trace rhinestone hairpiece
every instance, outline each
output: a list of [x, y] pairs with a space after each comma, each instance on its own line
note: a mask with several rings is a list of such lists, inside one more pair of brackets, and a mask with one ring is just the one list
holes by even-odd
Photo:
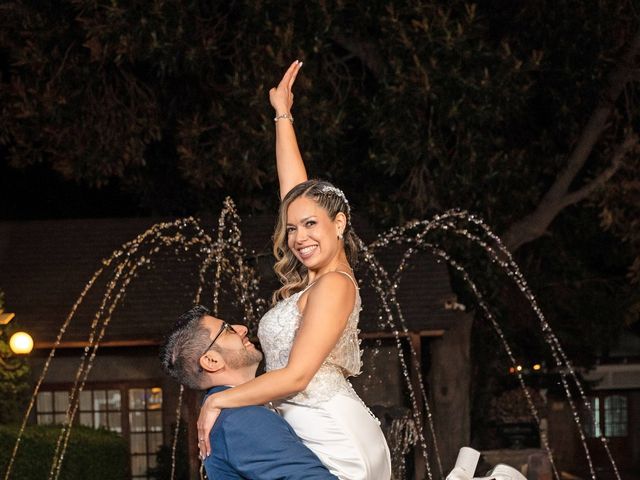
[[343, 191], [338, 188], [333, 186], [326, 185], [322, 187], [320, 191], [325, 194], [330, 193], [334, 194], [339, 197], [349, 206], [349, 203]]

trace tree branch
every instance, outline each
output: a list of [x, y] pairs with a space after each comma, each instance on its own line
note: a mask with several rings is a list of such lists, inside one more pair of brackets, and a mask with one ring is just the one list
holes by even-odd
[[548, 192], [548, 196], [559, 198], [564, 196], [568, 191], [570, 186], [577, 174], [581, 170], [592, 151], [596, 143], [606, 128], [606, 122], [613, 110], [616, 102], [627, 83], [633, 79], [635, 68], [635, 60], [640, 52], [640, 30], [635, 36], [628, 50], [609, 77], [607, 89], [603, 93], [593, 113], [581, 134], [574, 149], [568, 159], [566, 168], [559, 176]]
[[574, 192], [567, 194], [563, 199], [563, 208], [579, 202], [587, 198], [595, 191], [604, 185], [619, 169], [625, 156], [638, 145], [638, 137], [634, 132], [630, 132], [622, 143], [618, 146], [613, 154], [611, 165], [590, 182]]
[[594, 147], [606, 128], [606, 123], [614, 108], [616, 102], [628, 82], [633, 81], [636, 68], [636, 58], [640, 52], [640, 31], [638, 31], [625, 54], [609, 77], [608, 85], [580, 136], [575, 147], [568, 158], [565, 169], [561, 172], [533, 212], [512, 224], [502, 236], [504, 242], [508, 249], [513, 252], [521, 246], [542, 236], [561, 210], [586, 198], [610, 179], [618, 170], [625, 155], [638, 144], [637, 136], [632, 132], [628, 134], [623, 143], [616, 148], [611, 165], [593, 180], [573, 193], [569, 193], [570, 186], [584, 166]]
[[362, 41], [347, 36], [341, 33], [337, 32], [332, 35], [332, 39], [339, 45], [346, 50], [350, 52], [362, 61], [365, 66], [373, 73], [376, 78], [380, 77], [384, 69], [384, 61], [380, 55], [377, 46], [370, 42]]

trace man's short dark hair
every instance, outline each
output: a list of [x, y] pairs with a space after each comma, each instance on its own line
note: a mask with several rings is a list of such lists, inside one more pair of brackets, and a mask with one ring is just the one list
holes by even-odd
[[204, 384], [204, 376], [199, 364], [199, 360], [211, 342], [209, 330], [202, 323], [202, 318], [210, 313], [208, 309], [201, 305], [196, 305], [178, 317], [171, 331], [167, 334], [160, 350], [160, 357], [162, 365], [166, 372], [180, 383], [190, 388], [198, 390], [206, 388]]

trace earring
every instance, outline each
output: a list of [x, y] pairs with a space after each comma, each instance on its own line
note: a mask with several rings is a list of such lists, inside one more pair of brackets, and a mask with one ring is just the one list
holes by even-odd
[[343, 240], [343, 236], [342, 232], [339, 232], [337, 237], [339, 240]]

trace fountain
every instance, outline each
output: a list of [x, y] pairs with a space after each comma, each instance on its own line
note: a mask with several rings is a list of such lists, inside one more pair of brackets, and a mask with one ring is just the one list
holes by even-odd
[[[428, 252], [458, 274], [475, 297], [477, 306], [494, 330], [522, 389], [532, 416], [540, 428], [541, 417], [527, 388], [523, 374], [515, 368], [518, 364], [510, 343], [473, 277], [460, 261], [443, 246], [444, 238], [468, 243], [486, 254], [487, 263], [495, 266], [509, 278], [529, 303], [538, 320], [541, 332], [557, 370], [578, 431], [591, 477], [597, 479], [583, 424], [593, 412], [577, 374], [541, 310], [519, 268], [500, 240], [479, 218], [462, 211], [449, 211], [425, 221], [415, 221], [388, 231], [368, 245], [361, 241], [362, 270], [371, 277], [371, 285], [379, 300], [378, 325], [380, 329], [391, 333], [396, 346], [411, 410], [409, 418], [396, 419], [386, 432], [394, 457], [394, 473], [401, 479], [405, 468], [404, 457], [412, 447], [419, 448], [429, 480], [445, 477], [432, 413], [415, 348], [408, 341], [408, 354], [404, 340], [410, 333], [397, 296], [400, 280], [417, 253]], [[48, 480], [57, 480], [60, 475], [74, 420], [78, 412], [80, 397], [102, 341], [116, 310], [138, 272], [153, 265], [154, 258], [160, 253], [169, 251], [178, 256], [189, 252], [197, 257], [199, 285], [193, 295], [194, 303], [199, 303], [205, 292], [211, 301], [213, 314], [218, 314], [221, 285], [229, 286], [251, 332], [255, 332], [258, 320], [267, 307], [266, 300], [259, 298], [259, 279], [255, 270], [247, 261], [248, 256], [242, 243], [239, 217], [231, 200], [227, 198], [220, 215], [216, 232], [209, 234], [197, 219], [191, 218], [156, 224], [114, 252], [91, 277], [64, 321], [38, 379], [25, 414], [3, 480], [10, 480], [24, 430], [57, 348], [83, 300], [100, 279], [107, 279], [106, 289], [91, 323], [89, 335], [71, 387], [64, 423], [60, 431], [48, 476]], [[392, 246], [403, 248], [404, 252], [395, 271], [389, 273], [379, 261], [380, 254]], [[173, 436], [171, 478], [175, 478], [176, 449], [183, 392], [181, 388], [176, 411], [176, 429]], [[559, 479], [560, 475], [547, 438], [541, 434], [541, 442], [551, 464], [555, 478]], [[605, 438], [601, 437], [603, 447], [606, 452], [616, 479], [620, 480], [620, 475]], [[411, 371], [417, 376], [417, 383], [412, 382]], [[373, 356], [377, 355], [380, 349], [374, 347]]]

